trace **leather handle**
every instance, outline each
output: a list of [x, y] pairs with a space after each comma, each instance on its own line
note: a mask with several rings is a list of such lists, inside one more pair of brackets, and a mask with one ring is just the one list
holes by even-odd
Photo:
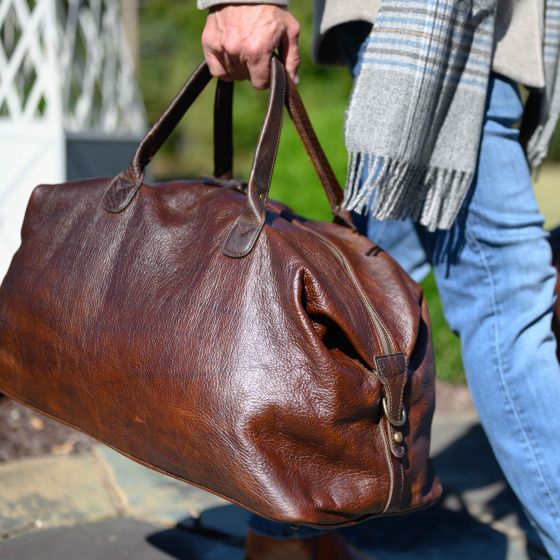
[[210, 81], [212, 77], [206, 63], [202, 62], [197, 68], [161, 116], [142, 139], [128, 167], [114, 178], [103, 199], [103, 205], [106, 210], [112, 213], [119, 213], [126, 209], [134, 198], [143, 181], [145, 168], [171, 133], [176, 127], [183, 116]]
[[283, 66], [279, 59], [274, 55], [271, 65], [271, 76], [269, 102], [266, 115], [258, 142], [248, 183], [247, 198], [247, 204], [245, 210], [234, 223], [222, 248], [224, 254], [231, 257], [238, 258], [246, 256], [253, 248], [264, 226], [266, 217], [266, 205], [280, 139], [286, 90], [287, 75]]
[[[202, 62], [187, 81], [159, 119], [151, 128], [139, 144], [135, 153], [127, 169], [120, 173], [112, 183], [104, 198], [104, 208], [110, 212], [118, 213], [124, 210], [132, 201], [143, 181], [145, 168], [173, 131], [189, 108], [212, 79], [206, 64]], [[214, 114], [214, 134], [215, 142], [214, 165], [214, 176], [221, 179], [231, 179], [233, 155], [232, 124], [233, 84], [220, 81], [216, 90]]]
[[341, 209], [344, 193], [323, 150], [316, 135], [296, 86], [292, 79], [288, 75], [288, 94], [286, 100], [286, 105], [291, 119], [299, 135], [320, 180], [331, 207], [334, 216], [351, 227], [355, 227], [349, 212]]
[[228, 180], [233, 178], [233, 82], [226, 82], [218, 79], [216, 90], [214, 110], [214, 176], [219, 179]]
[[[287, 93], [285, 102], [292, 121], [314, 167], [320, 180], [334, 215], [346, 222], [350, 217], [340, 208], [343, 198], [343, 191], [332, 169], [315, 133], [296, 85], [288, 75], [287, 82]], [[217, 87], [215, 118], [215, 168], [217, 177], [229, 179], [233, 176], [232, 115], [233, 82], [224, 82], [220, 80]], [[220, 159], [218, 164], [218, 155]]]
[[[283, 108], [285, 103], [307, 150], [318, 172], [335, 217], [353, 227], [350, 215], [339, 208], [342, 192], [312, 129], [294, 84], [290, 81], [280, 60], [275, 55], [271, 62], [271, 83], [268, 108], [255, 154], [248, 185], [248, 192], [246, 209], [233, 225], [223, 247], [224, 254], [233, 257], [244, 257], [251, 251], [264, 225], [266, 214], [266, 205], [282, 127]], [[145, 168], [187, 111], [212, 78], [206, 63], [201, 63], [166, 110], [141, 141], [129, 166], [112, 181], [103, 199], [104, 208], [111, 213], [122, 212], [133, 200], [143, 181]], [[226, 178], [230, 175], [233, 155], [231, 110], [233, 91], [232, 86], [221, 83], [218, 88], [215, 107], [215, 131], [216, 137], [215, 170], [216, 176]]]

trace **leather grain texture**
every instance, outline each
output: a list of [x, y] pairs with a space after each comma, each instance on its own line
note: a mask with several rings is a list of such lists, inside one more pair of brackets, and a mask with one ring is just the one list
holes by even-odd
[[[284, 205], [270, 200], [252, 213], [262, 231], [244, 258], [231, 258], [222, 249], [236, 223], [250, 212], [250, 186], [222, 178], [132, 185], [133, 195], [123, 210], [113, 213], [105, 207], [114, 179], [105, 178], [36, 187], [30, 200], [22, 231], [22, 243], [0, 288], [0, 392], [77, 428], [146, 465], [209, 490], [273, 520], [319, 526], [348, 525], [376, 515], [401, 513], [430, 505], [442, 494], [429, 460], [430, 427], [434, 408], [434, 368], [428, 315], [421, 289], [389, 256], [347, 224], [314, 222], [295, 215]], [[150, 142], [156, 146], [169, 130], [151, 130]], [[256, 156], [252, 176], [268, 172]], [[325, 159], [319, 162], [324, 177], [332, 173]], [[229, 155], [224, 155], [221, 170], [227, 176]], [[297, 95], [295, 88], [287, 87], [282, 95]], [[283, 69], [277, 68], [278, 81], [286, 80]]]

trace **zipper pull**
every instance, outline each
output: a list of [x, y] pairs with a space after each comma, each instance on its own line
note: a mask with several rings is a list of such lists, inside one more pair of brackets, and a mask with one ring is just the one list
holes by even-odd
[[400, 459], [405, 455], [404, 436], [401, 428], [407, 423], [407, 413], [403, 399], [405, 386], [408, 380], [408, 365], [406, 357], [403, 353], [375, 357], [376, 369], [374, 373], [381, 383], [383, 388], [383, 395], [382, 403], [388, 426], [390, 445], [393, 455]]

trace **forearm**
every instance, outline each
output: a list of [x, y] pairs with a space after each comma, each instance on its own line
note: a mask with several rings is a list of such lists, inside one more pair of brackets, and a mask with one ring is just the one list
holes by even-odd
[[197, 7], [200, 9], [206, 9], [221, 5], [230, 4], [271, 4], [286, 7], [289, 5], [289, 0], [197, 0]]

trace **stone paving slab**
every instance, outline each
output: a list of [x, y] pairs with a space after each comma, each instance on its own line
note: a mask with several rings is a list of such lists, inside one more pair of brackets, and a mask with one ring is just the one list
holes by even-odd
[[173, 558], [183, 560], [243, 560], [243, 549], [217, 540], [175, 529], [164, 529], [148, 523], [130, 519], [115, 519], [84, 525], [77, 525], [71, 528], [60, 528], [33, 532], [5, 541], [0, 541], [0, 559], [7, 560], [168, 560]]
[[[38, 518], [46, 528], [123, 515], [135, 518], [137, 522], [123, 525], [123, 534], [131, 557], [143, 559], [160, 558], [158, 551], [184, 546], [191, 556], [174, 556], [172, 552], [166, 557], [195, 559], [218, 558], [226, 558], [223, 547], [241, 551], [249, 514], [244, 510], [206, 492], [150, 470], [103, 446], [96, 446], [93, 457], [80, 458], [70, 457], [29, 460], [0, 467], [0, 525], [9, 534], [27, 531]], [[506, 484], [475, 415], [448, 414], [436, 416], [433, 433], [433, 455], [435, 464], [447, 493], [439, 506], [412, 515], [374, 520], [345, 531], [358, 545], [371, 551], [379, 560], [448, 559], [534, 560], [545, 558], [537, 536], [530, 528], [516, 499]], [[103, 539], [96, 524], [91, 530], [81, 524], [77, 535], [75, 528], [33, 533], [5, 541], [0, 541], [0, 558], [4, 560], [3, 547], [8, 543], [25, 548], [33, 546], [40, 535], [58, 534], [62, 540], [90, 539], [97, 548], [81, 555], [79, 560], [97, 560], [98, 539]], [[73, 560], [73, 556], [61, 549], [57, 560]], [[124, 520], [114, 519], [114, 531], [118, 532]], [[30, 556], [25, 559], [50, 560], [51, 556]], [[191, 540], [184, 545], [185, 533]], [[104, 558], [121, 558], [113, 555]]]
[[439, 414], [435, 413], [432, 426], [430, 452], [432, 457], [439, 455], [456, 442], [460, 440], [475, 426], [479, 425], [479, 421], [478, 417], [475, 413], [449, 414]]
[[485, 524], [519, 542], [526, 542], [525, 546], [531, 549], [542, 549], [542, 544], [536, 532], [528, 521], [519, 502], [507, 483], [492, 451], [476, 415], [436, 415], [433, 426], [432, 455], [436, 469], [443, 483], [447, 498], [446, 505], [451, 511], [463, 511], [481, 523]]
[[110, 489], [106, 484], [97, 464], [91, 457], [68, 457], [57, 457], [37, 458], [0, 465], [0, 537], [17, 534], [34, 528], [53, 527], [103, 519], [115, 516], [118, 511], [112, 498]]
[[108, 465], [125, 501], [127, 511], [137, 517], [168, 525], [174, 525], [180, 522], [185, 526], [190, 520], [200, 518], [201, 512], [226, 505], [228, 502], [212, 494], [145, 467], [127, 458], [106, 446], [98, 445], [95, 449], [96, 455]]

